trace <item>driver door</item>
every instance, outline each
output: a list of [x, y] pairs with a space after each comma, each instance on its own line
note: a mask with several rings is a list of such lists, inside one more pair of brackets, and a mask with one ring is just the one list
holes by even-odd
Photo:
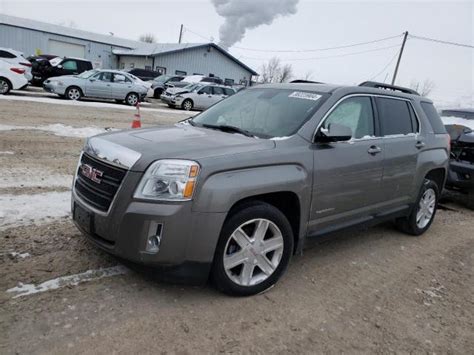
[[195, 101], [195, 106], [196, 108], [205, 109], [209, 107], [214, 103], [213, 100], [213, 95], [212, 86], [206, 86], [202, 88], [201, 88], [197, 93]]
[[378, 136], [378, 124], [375, 118], [372, 98], [368, 96], [353, 96], [342, 100], [334, 106], [324, 120], [316, 135], [317, 136], [330, 129], [330, 124], [332, 123], [349, 127], [352, 134], [351, 140], [326, 143], [313, 143], [314, 156], [313, 189], [310, 222], [309, 230], [310, 234], [317, 234], [329, 228], [363, 220], [370, 217], [370, 211], [372, 207], [383, 199], [382, 188], [383, 160], [384, 156], [382, 139]]
[[88, 79], [87, 79], [85, 87], [85, 95], [90, 97], [105, 98], [111, 98], [111, 90], [112, 72], [101, 72]]

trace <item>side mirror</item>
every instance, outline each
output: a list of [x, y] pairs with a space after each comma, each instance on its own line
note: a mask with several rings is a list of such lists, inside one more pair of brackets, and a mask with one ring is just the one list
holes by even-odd
[[330, 123], [327, 129], [321, 128], [317, 134], [315, 140], [316, 142], [325, 143], [341, 141], [349, 141], [352, 137], [352, 130], [347, 126], [335, 123]]

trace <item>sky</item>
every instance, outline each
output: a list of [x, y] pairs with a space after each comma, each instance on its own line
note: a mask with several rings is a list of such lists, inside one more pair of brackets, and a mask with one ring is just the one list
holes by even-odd
[[[474, 1], [376, 1], [337, 1], [299, 0], [296, 14], [277, 18], [269, 25], [263, 25], [247, 32], [243, 40], [230, 49], [231, 53], [258, 72], [262, 64], [275, 55], [285, 64], [292, 64], [295, 78], [303, 78], [309, 75], [311, 80], [340, 84], [357, 84], [366, 80], [391, 81], [397, 55], [404, 30], [414, 35], [474, 45]], [[118, 37], [134, 39], [145, 33], [153, 33], [160, 43], [177, 43], [181, 23], [185, 26], [183, 42], [207, 42], [210, 38], [219, 43], [219, 28], [225, 20], [216, 13], [210, 0], [165, 1], [157, 0], [136, 1], [90, 0], [33, 1], [29, 0], [0, 0], [0, 12], [10, 15], [28, 18], [56, 24], [71, 25], [79, 29], [106, 34], [111, 32]], [[411, 38], [407, 41], [396, 84], [408, 86], [414, 81], [431, 80], [435, 86], [430, 96], [440, 106], [474, 105], [474, 49], [445, 45]], [[291, 50], [296, 51], [325, 48], [370, 41], [391, 36], [399, 37], [369, 45], [341, 49], [309, 52], [270, 52], [276, 50]]]

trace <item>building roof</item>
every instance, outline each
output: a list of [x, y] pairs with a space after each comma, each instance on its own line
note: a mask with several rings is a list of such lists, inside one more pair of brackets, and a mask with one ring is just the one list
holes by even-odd
[[167, 53], [182, 51], [192, 48], [212, 47], [219, 51], [230, 59], [246, 69], [253, 75], [259, 75], [255, 71], [223, 49], [214, 43], [188, 43], [184, 44], [172, 43], [157, 43], [151, 44], [122, 38], [109, 35], [100, 34], [81, 30], [63, 26], [51, 24], [29, 19], [0, 14], [0, 25], [4, 24], [15, 27], [28, 29], [80, 39], [87, 40], [93, 42], [101, 43], [123, 48], [119, 49], [114, 49], [113, 53], [117, 55], [146, 56], [158, 56]]
[[258, 75], [258, 73], [216, 44], [214, 43], [156, 43], [152, 44], [146, 43], [140, 43], [139, 47], [132, 49], [124, 49], [126, 50], [116, 49], [112, 52], [117, 55], [138, 56], [147, 56], [154, 57], [162, 55], [191, 49], [211, 47], [217, 50], [239, 65], [243, 67], [247, 70], [253, 75]]
[[0, 14], [0, 24], [39, 31], [71, 37], [75, 38], [88, 40], [94, 42], [102, 43], [125, 48], [136, 48], [142, 42], [117, 37], [110, 35], [100, 34], [59, 25], [52, 24], [29, 19]]

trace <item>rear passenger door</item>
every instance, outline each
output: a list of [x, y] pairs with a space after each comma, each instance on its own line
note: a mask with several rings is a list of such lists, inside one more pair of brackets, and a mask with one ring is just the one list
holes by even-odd
[[212, 104], [214, 104], [226, 98], [227, 96], [223, 88], [221, 87], [213, 87]]
[[396, 206], [401, 204], [405, 204], [413, 200], [414, 186], [418, 155], [421, 149], [423, 149], [424, 143], [418, 134], [419, 130], [419, 124], [411, 103], [407, 100], [401, 98], [383, 97], [377, 97], [376, 100], [378, 113], [381, 129], [385, 154], [383, 176], [382, 181], [383, 193], [385, 197], [386, 204]]

